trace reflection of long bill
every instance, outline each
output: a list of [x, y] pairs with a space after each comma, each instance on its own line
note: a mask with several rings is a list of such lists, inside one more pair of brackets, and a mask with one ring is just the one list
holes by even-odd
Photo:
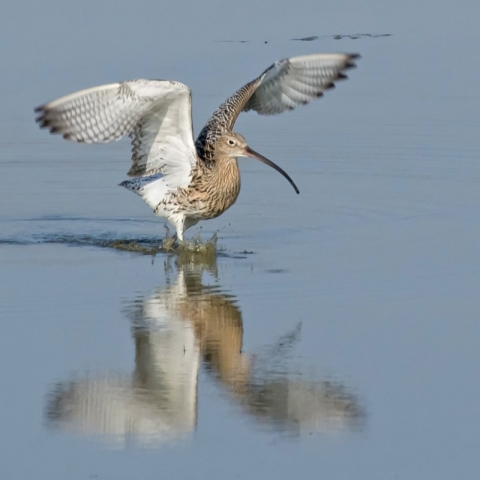
[[245, 156], [247, 156], [258, 160], [268, 165], [276, 170], [284, 176], [290, 183], [298, 195], [300, 193], [298, 188], [294, 182], [288, 174], [280, 167], [273, 162], [268, 159], [247, 146], [244, 152]]

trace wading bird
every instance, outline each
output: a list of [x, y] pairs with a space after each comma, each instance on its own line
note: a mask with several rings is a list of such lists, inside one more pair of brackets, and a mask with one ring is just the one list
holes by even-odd
[[81, 143], [107, 143], [129, 135], [132, 140], [132, 165], [127, 175], [134, 178], [119, 184], [141, 196], [157, 216], [163, 217], [175, 227], [178, 240], [183, 241], [185, 231], [200, 221], [217, 217], [235, 203], [240, 191], [240, 173], [236, 157], [242, 156], [254, 158], [274, 168], [284, 176], [299, 194], [298, 188], [290, 177], [282, 168], [250, 148], [243, 136], [231, 130], [240, 112], [252, 110], [264, 115], [277, 114], [307, 103], [322, 95], [324, 91], [333, 87], [336, 80], [347, 78], [342, 71], [355, 66], [356, 54], [314, 54], [280, 60], [273, 64], [258, 77], [245, 85], [223, 103], [213, 114], [194, 143], [191, 113], [191, 90], [182, 83], [165, 80], [136, 80], [99, 86], [74, 93], [50, 102], [35, 109], [39, 115], [36, 120], [42, 128], [49, 128], [51, 133], [63, 134], [63, 138]]

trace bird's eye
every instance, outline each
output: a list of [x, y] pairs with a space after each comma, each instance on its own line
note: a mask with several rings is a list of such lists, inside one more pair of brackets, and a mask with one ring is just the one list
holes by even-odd
[[235, 145], [235, 141], [231, 139], [229, 141], [228, 139], [228, 144], [232, 146]]

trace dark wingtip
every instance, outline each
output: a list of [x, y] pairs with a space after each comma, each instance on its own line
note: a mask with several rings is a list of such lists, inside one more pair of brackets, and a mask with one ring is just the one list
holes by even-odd
[[336, 80], [341, 80], [348, 79], [348, 76], [340, 72], [338, 75]]
[[43, 112], [38, 112], [36, 113], [40, 113], [35, 119], [35, 120], [37, 123], [41, 123], [45, 121], [45, 113]]
[[36, 119], [35, 117], [35, 122], [38, 123], [40, 128], [44, 128], [49, 127], [48, 122], [46, 119], [46, 113], [44, 109], [44, 105], [42, 105], [35, 108], [34, 111], [37, 115]]
[[347, 62], [345, 64], [344, 69], [352, 69], [357, 67], [356, 63], [353, 61], [361, 58], [361, 55], [357, 53], [353, 53], [355, 54], [347, 54], [348, 60], [347, 58]]

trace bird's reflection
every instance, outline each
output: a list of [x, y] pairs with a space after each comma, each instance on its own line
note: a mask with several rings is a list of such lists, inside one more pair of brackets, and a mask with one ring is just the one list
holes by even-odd
[[[356, 396], [338, 383], [319, 380], [293, 368], [289, 363], [289, 352], [299, 337], [299, 326], [267, 348], [253, 354], [242, 352], [243, 330], [242, 315], [234, 296], [222, 291], [219, 283], [215, 256], [199, 257], [188, 255], [178, 258], [175, 268], [166, 262], [167, 286], [160, 288], [150, 296], [136, 299], [124, 310], [131, 321], [135, 350], [135, 369], [132, 375], [111, 373], [89, 374], [56, 384], [49, 393], [46, 412], [47, 422], [50, 427], [85, 434], [100, 435], [119, 445], [130, 443], [155, 446], [190, 434], [195, 430], [197, 421], [197, 396], [199, 367], [203, 365], [210, 376], [247, 415], [269, 428], [292, 433], [319, 431], [343, 428], [355, 428], [362, 424], [364, 412]], [[203, 283], [206, 272], [217, 279], [213, 285]], [[177, 274], [175, 280], [170, 282], [170, 276]]]

